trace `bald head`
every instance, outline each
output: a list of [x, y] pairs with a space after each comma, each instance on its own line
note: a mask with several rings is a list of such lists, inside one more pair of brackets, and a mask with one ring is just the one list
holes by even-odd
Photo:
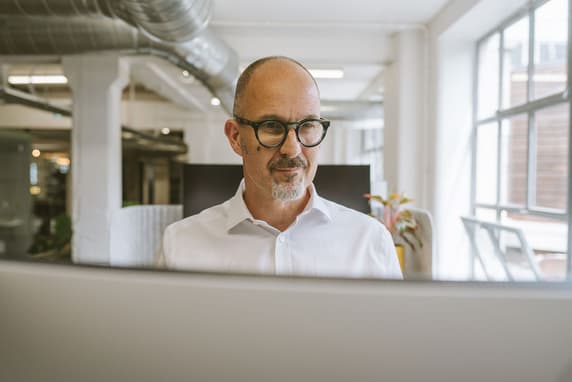
[[259, 59], [251, 64], [243, 71], [238, 80], [236, 88], [233, 109], [233, 114], [239, 116], [243, 115], [244, 110], [249, 102], [248, 95], [248, 89], [251, 84], [251, 81], [256, 77], [256, 73], [264, 69], [270, 69], [271, 66], [275, 70], [279, 68], [286, 70], [295, 70], [306, 75], [312, 80], [319, 96], [319, 89], [315, 80], [311, 74], [302, 64], [295, 60], [284, 56], [270, 56]]

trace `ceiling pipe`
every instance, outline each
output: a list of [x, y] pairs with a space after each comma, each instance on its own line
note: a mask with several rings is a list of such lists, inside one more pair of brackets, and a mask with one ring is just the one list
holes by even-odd
[[0, 99], [4, 100], [7, 103], [19, 104], [46, 111], [62, 115], [63, 116], [71, 116], [71, 109], [50, 103], [48, 100], [34, 95], [4, 86], [0, 86]]
[[207, 28], [212, 4], [207, 0], [47, 0], [0, 0], [0, 54], [4, 55], [75, 54], [98, 51], [121, 51], [126, 54], [152, 54], [165, 59], [192, 74], [206, 86], [214, 96], [221, 100], [221, 104], [229, 114], [232, 109], [235, 85], [239, 74], [237, 55], [231, 48]]

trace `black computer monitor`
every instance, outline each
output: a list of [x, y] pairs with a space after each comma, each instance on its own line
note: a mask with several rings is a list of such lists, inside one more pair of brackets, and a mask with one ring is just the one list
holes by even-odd
[[[184, 217], [194, 215], [207, 208], [223, 202], [233, 196], [243, 175], [242, 165], [188, 164], [184, 164], [183, 169], [183, 209]], [[323, 197], [353, 209], [366, 213], [370, 212], [368, 201], [362, 195], [370, 192], [370, 165], [319, 165], [314, 183], [318, 193]]]

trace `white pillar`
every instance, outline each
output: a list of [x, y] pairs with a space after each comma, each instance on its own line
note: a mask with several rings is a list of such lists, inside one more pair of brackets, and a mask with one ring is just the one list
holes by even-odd
[[73, 93], [73, 115], [71, 140], [72, 168], [72, 217], [74, 234], [72, 245], [74, 263], [109, 264], [110, 258], [109, 249], [110, 245], [109, 232], [112, 214], [121, 208], [122, 185], [121, 178], [121, 100], [122, 90], [129, 80], [129, 63], [116, 55], [90, 54], [64, 57], [63, 67]]
[[424, 205], [424, 180], [426, 176], [425, 137], [427, 124], [426, 117], [426, 99], [425, 95], [426, 67], [425, 51], [426, 47], [425, 32], [420, 29], [400, 32], [394, 36], [394, 61], [387, 67], [385, 78], [384, 113], [385, 118], [384, 131], [384, 174], [389, 192], [403, 192], [408, 196], [414, 198], [418, 205]]

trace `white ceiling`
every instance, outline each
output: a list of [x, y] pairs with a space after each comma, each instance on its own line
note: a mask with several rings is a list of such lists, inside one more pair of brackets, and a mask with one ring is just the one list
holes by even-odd
[[259, 57], [271, 55], [285, 55], [296, 59], [311, 68], [343, 68], [345, 72], [344, 80], [318, 80], [323, 100], [354, 100], [372, 97], [379, 98], [380, 94], [374, 94], [379, 88], [379, 80], [384, 68], [392, 59], [391, 35], [397, 31], [409, 28], [416, 28], [430, 21], [448, 0], [352, 0], [292, 0], [288, 1], [266, 0], [214, 0], [214, 9], [210, 27], [238, 53], [242, 68]]
[[227, 22], [234, 23], [254, 22], [261, 23], [305, 23], [309, 22], [332, 23], [336, 22], [349, 23], [395, 23], [418, 24], [428, 22], [443, 7], [447, 0], [343, 0], [242, 0], [238, 1], [228, 0], [214, 0], [214, 6], [213, 23]]

